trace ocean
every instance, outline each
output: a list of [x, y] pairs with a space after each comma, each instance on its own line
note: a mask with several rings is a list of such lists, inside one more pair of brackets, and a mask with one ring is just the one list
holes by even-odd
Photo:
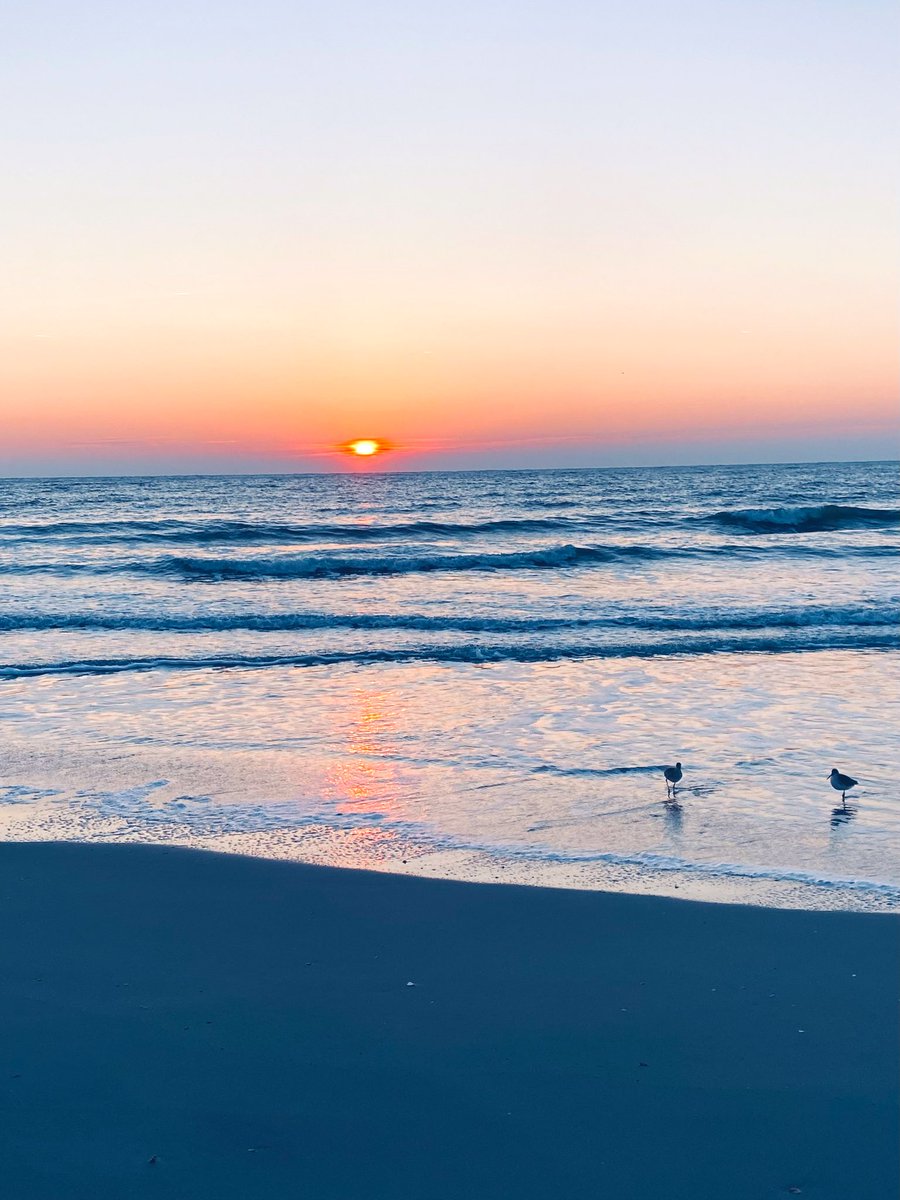
[[[900, 909], [900, 584], [896, 463], [505, 472], [23, 480], [0, 481], [0, 812], [3, 838], [166, 842], [314, 862], [471, 879], [518, 881], [811, 908]], [[662, 767], [679, 760], [685, 770], [676, 803], [667, 803]], [[861, 781], [843, 803], [826, 778], [833, 765]]]

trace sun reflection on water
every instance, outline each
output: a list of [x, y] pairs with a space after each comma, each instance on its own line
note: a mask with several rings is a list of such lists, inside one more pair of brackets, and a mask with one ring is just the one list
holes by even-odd
[[395, 799], [397, 787], [396, 769], [389, 756], [396, 754], [396, 718], [389, 693], [358, 687], [349, 695], [345, 741], [345, 756], [325, 768], [326, 785], [345, 810], [352, 812], [365, 812], [376, 808], [385, 816], [396, 815], [398, 810]]

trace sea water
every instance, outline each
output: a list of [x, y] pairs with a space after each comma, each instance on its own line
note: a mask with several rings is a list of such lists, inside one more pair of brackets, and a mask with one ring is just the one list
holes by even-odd
[[[0, 833], [7, 838], [166, 842], [367, 868], [813, 907], [900, 908], [900, 713], [897, 465], [867, 463], [661, 469], [3, 481], [0, 485]], [[827, 780], [833, 765], [860, 780], [844, 804]], [[667, 800], [662, 767], [679, 760], [685, 773], [674, 803]]]

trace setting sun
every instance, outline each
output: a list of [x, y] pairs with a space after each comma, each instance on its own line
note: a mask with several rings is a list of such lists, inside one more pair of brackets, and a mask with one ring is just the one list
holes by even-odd
[[373, 456], [381, 452], [385, 449], [385, 444], [375, 439], [358, 439], [346, 444], [344, 448], [346, 452], [357, 456], [366, 457]]

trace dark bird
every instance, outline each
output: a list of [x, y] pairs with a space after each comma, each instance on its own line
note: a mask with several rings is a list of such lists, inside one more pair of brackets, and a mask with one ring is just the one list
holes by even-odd
[[671, 766], [665, 767], [663, 772], [666, 781], [667, 795], [669, 794], [669, 789], [671, 784], [671, 794], [674, 796], [677, 785], [683, 777], [682, 765], [679, 761], [674, 767]]
[[835, 790], [841, 792], [842, 796], [843, 801], [847, 791], [856, 786], [858, 781], [850, 777], [839, 772], [837, 768], [832, 768], [829, 778], [832, 786]]

